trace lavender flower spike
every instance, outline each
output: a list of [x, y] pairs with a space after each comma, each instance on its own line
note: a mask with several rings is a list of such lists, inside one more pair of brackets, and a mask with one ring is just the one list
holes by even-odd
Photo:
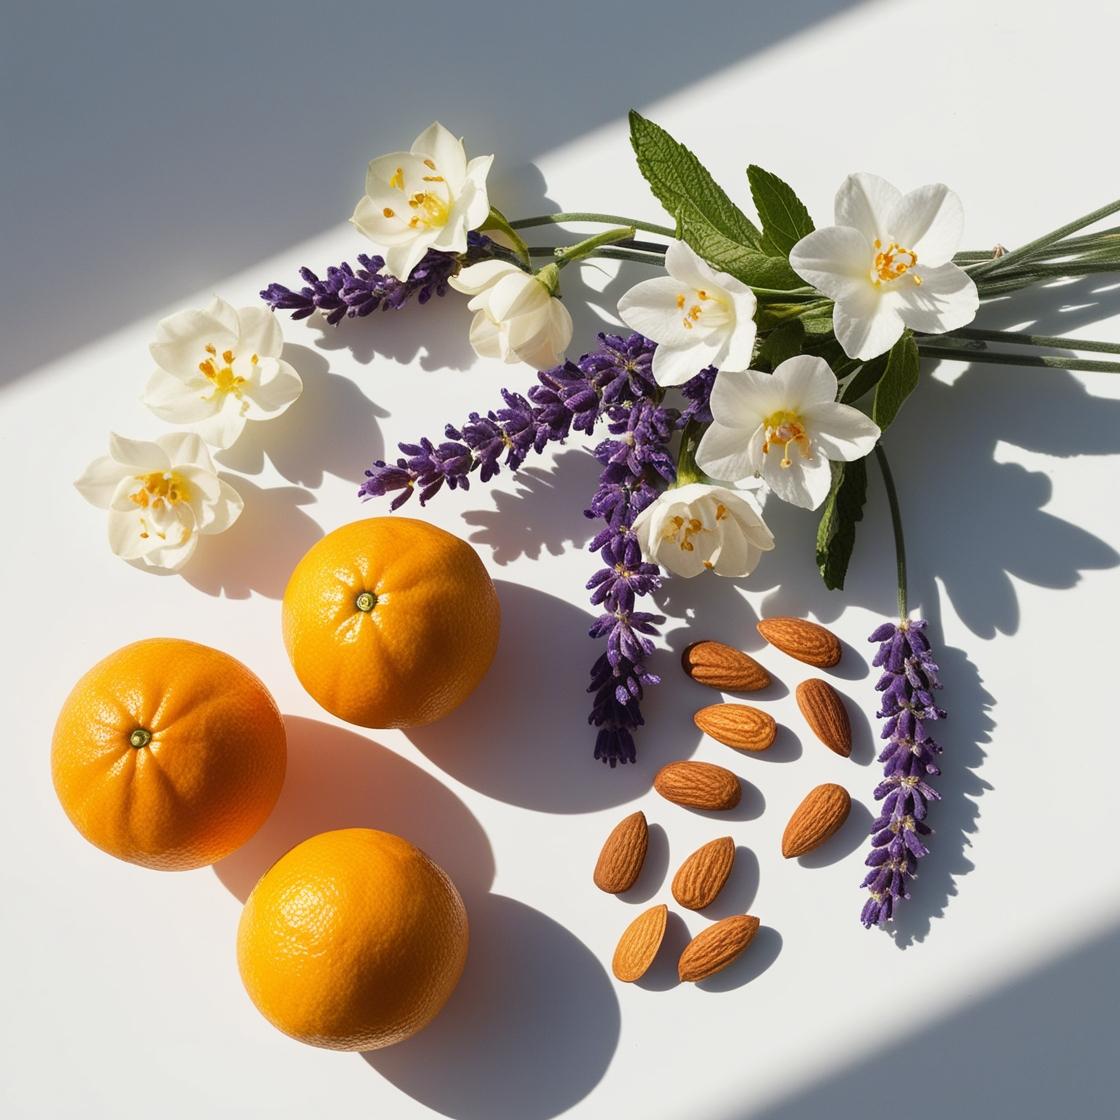
[[448, 281], [462, 266], [489, 257], [494, 244], [484, 235], [472, 231], [468, 236], [468, 251], [461, 256], [430, 249], [403, 282], [383, 272], [385, 260], [379, 255], [358, 254], [359, 267], [355, 269], [347, 262], [328, 268], [323, 279], [307, 267], [299, 269], [305, 285], [295, 290], [274, 282], [258, 294], [274, 310], [288, 310], [295, 321], [322, 310], [329, 325], [337, 325], [342, 319], [365, 316], [376, 310], [397, 310], [414, 298], [422, 305], [434, 295], [444, 296], [448, 289]]
[[923, 619], [883, 624], [868, 639], [880, 645], [872, 664], [884, 670], [875, 688], [883, 694], [878, 717], [885, 720], [880, 737], [890, 740], [878, 759], [884, 764], [884, 776], [873, 795], [883, 803], [880, 815], [872, 824], [872, 849], [865, 862], [871, 869], [861, 884], [871, 892], [860, 917], [865, 928], [884, 923], [892, 917], [899, 900], [910, 897], [909, 880], [916, 876], [918, 861], [929, 853], [922, 838], [932, 833], [925, 821], [928, 803], [941, 797], [925, 779], [941, 773], [935, 761], [942, 749], [927, 732], [927, 723], [945, 718], [947, 714], [934, 703], [933, 691], [941, 687], [936, 664], [923, 632], [927, 624]]

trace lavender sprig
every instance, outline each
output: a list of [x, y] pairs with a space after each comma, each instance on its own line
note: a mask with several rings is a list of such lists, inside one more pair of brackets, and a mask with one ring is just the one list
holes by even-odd
[[293, 320], [303, 319], [318, 311], [324, 311], [328, 325], [336, 325], [345, 317], [363, 317], [377, 310], [397, 310], [412, 299], [423, 305], [434, 295], [444, 296], [448, 289], [448, 280], [464, 266], [492, 255], [493, 243], [484, 235], [474, 231], [468, 233], [468, 247], [465, 255], [429, 250], [405, 280], [401, 281], [384, 272], [384, 259], [378, 255], [358, 254], [356, 270], [348, 262], [328, 267], [324, 279], [307, 267], [299, 269], [305, 285], [295, 290], [274, 282], [258, 294], [274, 310], [289, 310]]
[[918, 861], [929, 853], [922, 839], [932, 831], [925, 821], [929, 802], [941, 797], [926, 779], [941, 773], [935, 761], [942, 749], [927, 731], [927, 723], [946, 718], [946, 713], [934, 703], [933, 691], [941, 687], [937, 667], [924, 632], [927, 624], [923, 619], [883, 624], [874, 631], [868, 640], [880, 643], [872, 665], [884, 669], [876, 687], [882, 694], [878, 717], [886, 720], [880, 735], [890, 741], [878, 758], [884, 765], [884, 776], [874, 792], [875, 799], [883, 802], [880, 815], [872, 824], [872, 849], [865, 862], [871, 869], [861, 885], [871, 891], [860, 916], [865, 928], [890, 920], [900, 899], [909, 899], [909, 880], [917, 874]]

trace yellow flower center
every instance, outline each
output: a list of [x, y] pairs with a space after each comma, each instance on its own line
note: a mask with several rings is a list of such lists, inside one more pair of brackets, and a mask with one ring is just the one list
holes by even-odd
[[[199, 364], [199, 370], [214, 387], [213, 393], [207, 399], [213, 400], [230, 393], [240, 400], [246, 379], [235, 374], [232, 367], [235, 360], [234, 351], [227, 349], [219, 356], [213, 344], [208, 344], [204, 347], [208, 357]], [[251, 357], [251, 363], [255, 366], [259, 361], [258, 355], [254, 353]]]
[[[410, 229], [424, 228], [428, 230], [446, 225], [450, 211], [445, 179], [438, 171], [437, 165], [429, 158], [425, 158], [422, 163], [431, 172], [420, 177], [423, 183], [431, 185], [414, 192], [405, 199], [409, 212], [407, 224]], [[405, 168], [399, 165], [388, 181], [389, 187], [404, 192], [406, 187]], [[383, 215], [387, 218], [397, 217], [397, 211], [390, 207], [383, 207]], [[442, 184], [442, 188], [435, 185]]]
[[803, 458], [812, 458], [811, 445], [807, 430], [799, 413], [787, 410], [779, 410], [766, 417], [763, 422], [765, 434], [762, 450], [764, 455], [769, 453], [772, 445], [780, 446], [783, 450], [783, 456], [780, 462], [782, 468], [787, 469], [792, 466], [789, 449], [791, 445], [796, 445], [800, 450]]
[[[673, 541], [682, 552], [693, 552], [696, 546], [693, 538], [702, 533], [714, 531], [717, 526], [707, 526], [700, 517], [692, 516], [686, 517], [677, 515], [668, 519], [662, 529], [661, 536], [663, 541]], [[726, 508], [722, 503], [716, 503], [714, 516], [716, 525], [728, 516]], [[709, 569], [714, 565], [709, 561], [705, 561], [704, 566]]]
[[[881, 239], [876, 239], [873, 244], [875, 255], [871, 272], [871, 279], [874, 286], [879, 287], [885, 282], [892, 282], [899, 279], [912, 270], [918, 264], [918, 257], [914, 251], [904, 247], [893, 241], [884, 249]], [[917, 286], [921, 284], [921, 277], [914, 272], [910, 277]]]
[[714, 326], [725, 321], [727, 309], [723, 300], [703, 289], [694, 289], [681, 291], [676, 297], [676, 306], [682, 313], [682, 325], [689, 331], [702, 322], [707, 326]]
[[[190, 499], [190, 487], [181, 475], [172, 471], [157, 471], [134, 477], [141, 485], [129, 494], [129, 498], [139, 509], [150, 512], [154, 517], [141, 516], [140, 521], [140, 539], [149, 539], [153, 531], [161, 541], [167, 541], [166, 533], [157, 527], [153, 527], [153, 521], [158, 523], [161, 515], [173, 507]], [[180, 536], [185, 540], [188, 531], [184, 528]]]

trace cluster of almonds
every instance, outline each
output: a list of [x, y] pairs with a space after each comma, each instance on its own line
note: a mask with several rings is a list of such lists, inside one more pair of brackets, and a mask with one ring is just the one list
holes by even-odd
[[[684, 760], [669, 763], [656, 774], [653, 786], [662, 797], [678, 805], [704, 810], [731, 810], [741, 800], [741, 780], [731, 771], [718, 765]], [[781, 839], [783, 857], [796, 858], [824, 844], [842, 825], [850, 812], [850, 796], [843, 787], [828, 782], [812, 789], [792, 814]], [[759, 918], [743, 914], [723, 918], [692, 939], [679, 957], [678, 974], [682, 981], [701, 981], [731, 964], [750, 944], [759, 927]], [[681, 666], [694, 681], [723, 691], [754, 692], [770, 686], [769, 673], [749, 655], [718, 642], [701, 641], [685, 649]], [[678, 904], [695, 912], [713, 903], [731, 874], [736, 847], [732, 837], [721, 837], [702, 846], [683, 862], [672, 879], [671, 892]], [[648, 824], [640, 810], [621, 820], [605, 841], [594, 872], [594, 883], [605, 892], [619, 895], [637, 881], [648, 847]], [[718, 741], [738, 750], [761, 752], [775, 741], [778, 726], [769, 714], [746, 704], [720, 703], [701, 708], [693, 717], [698, 728]], [[841, 645], [834, 634], [813, 622], [784, 617], [759, 621], [758, 630], [768, 643], [800, 661], [818, 668], [831, 668], [841, 660]], [[851, 754], [851, 725], [840, 696], [827, 681], [814, 677], [796, 686], [796, 701], [806, 721], [825, 747], [846, 758]], [[623, 932], [611, 963], [615, 977], [628, 983], [639, 979], [652, 964], [664, 938], [668, 917], [668, 907], [663, 903], [645, 910]]]

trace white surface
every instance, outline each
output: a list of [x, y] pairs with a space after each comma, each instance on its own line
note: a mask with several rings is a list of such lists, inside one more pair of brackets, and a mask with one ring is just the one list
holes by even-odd
[[[1111, 864], [1114, 655], [1120, 528], [1115, 520], [1120, 382], [1107, 376], [946, 365], [927, 378], [889, 437], [909, 530], [914, 605], [930, 618], [945, 677], [944, 771], [931, 854], [895, 937], [858, 926], [863, 840], [875, 778], [868, 631], [894, 608], [892, 548], [876, 481], [846, 594], [825, 593], [812, 566], [813, 517], [782, 509], [772, 519], [780, 544], [742, 591], [715, 579], [668, 585], [662, 686], [649, 697], [638, 765], [610, 773], [592, 761], [583, 684], [597, 647], [585, 637], [589, 523], [579, 515], [596, 473], [579, 440], [495, 486], [439, 496], [423, 515], [473, 540], [499, 583], [507, 620], [496, 665], [478, 693], [446, 722], [410, 735], [345, 729], [318, 710], [296, 681], [280, 645], [278, 600], [292, 565], [321, 532], [384, 507], [355, 502], [356, 479], [382, 450], [497, 402], [500, 384], [529, 385], [531, 376], [472, 361], [460, 299], [328, 329], [283, 322], [307, 394], [283, 420], [259, 428], [221, 458], [247, 503], [240, 526], [203, 544], [182, 578], [145, 575], [107, 553], [103, 519], [69, 485], [112, 430], [151, 438], [165, 429], [138, 404], [155, 319], [217, 291], [236, 304], [305, 263], [320, 269], [365, 248], [341, 220], [334, 230], [212, 284], [0, 390], [7, 535], [0, 566], [7, 599], [3, 671], [8, 714], [2, 831], [0, 1109], [6, 1117], [391, 1116], [531, 1120], [550, 1116], [802, 1120], [904, 1111], [908, 1117], [1085, 1114], [1115, 1100], [1120, 884]], [[1012, 2], [862, 6], [642, 109], [690, 143], [731, 191], [745, 197], [742, 167], [753, 160], [794, 182], [820, 221], [849, 169], [876, 170], [906, 187], [943, 178], [966, 199], [968, 247], [1016, 243], [1116, 195], [1115, 156], [1096, 124], [1111, 101], [1116, 20], [1097, 5], [1065, 3], [1043, 22]], [[291, 719], [290, 776], [275, 816], [247, 847], [215, 869], [168, 876], [118, 863], [82, 842], [56, 806], [47, 770], [50, 727], [68, 688], [94, 659], [130, 640], [159, 633], [191, 638], [227, 649], [262, 675]], [[427, 1033], [370, 1059], [306, 1049], [269, 1028], [241, 991], [233, 953], [239, 900], [272, 857], [306, 834], [357, 823], [398, 830], [427, 848], [463, 888], [474, 926], [469, 970], [451, 1004]], [[674, 661], [687, 640], [715, 635], [757, 651], [756, 616], [781, 611], [822, 618], [850, 644], [838, 680], [857, 716], [853, 759], [832, 757], [807, 732], [788, 693], [765, 705], [788, 729], [770, 757], [741, 757], [697, 735], [689, 713], [715, 697], [682, 677]], [[738, 965], [704, 987], [674, 986], [669, 953], [642, 987], [615, 984], [607, 970], [617, 934], [648, 900], [667, 900], [670, 871], [702, 841], [729, 832], [744, 849], [715, 913], [756, 912], [766, 928]], [[612, 124], [540, 157], [540, 177], [514, 172], [511, 211], [537, 210], [543, 190], [561, 206], [658, 216], [628, 154], [625, 83], [614, 74]], [[1091, 284], [986, 311], [983, 322], [1120, 339], [1118, 291]], [[690, 814], [647, 790], [658, 765], [686, 755], [731, 765], [748, 783], [742, 809], [728, 816]], [[781, 860], [776, 847], [788, 813], [812, 784], [843, 781], [859, 803], [843, 833], [807, 865]], [[620, 901], [593, 890], [589, 873], [605, 832], [635, 806], [657, 827], [635, 897]], [[405, 142], [435, 114], [455, 128], [459, 92], [434, 83], [410, 95], [408, 112], [377, 126]], [[587, 293], [609, 309], [628, 283], [586, 266]], [[794, 662], [767, 650], [761, 658], [790, 690], [805, 675]], [[719, 34], [696, 14], [664, 36]], [[577, 349], [592, 347], [594, 316], [577, 313]], [[695, 934], [710, 919], [689, 913], [682, 924]], [[1096, 27], [1070, 44], [1079, 19]]]

